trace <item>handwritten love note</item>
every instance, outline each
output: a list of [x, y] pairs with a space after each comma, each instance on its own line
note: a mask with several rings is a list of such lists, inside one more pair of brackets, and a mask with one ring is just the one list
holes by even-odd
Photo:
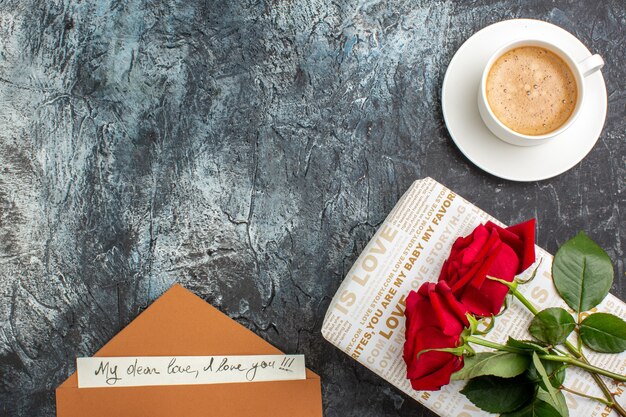
[[77, 358], [78, 388], [109, 387], [127, 387], [140, 386], [205, 384], [295, 380], [306, 379], [304, 355], [252, 355], [250, 356], [179, 356], [157, 357], [107, 357]]

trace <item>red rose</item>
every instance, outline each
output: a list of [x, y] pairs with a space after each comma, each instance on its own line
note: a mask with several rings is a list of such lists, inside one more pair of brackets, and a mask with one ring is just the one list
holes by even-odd
[[463, 358], [447, 352], [432, 351], [424, 352], [418, 358], [418, 354], [426, 349], [447, 348], [455, 348], [459, 343], [459, 337], [465, 326], [469, 325], [466, 316], [467, 309], [455, 298], [446, 282], [442, 281], [438, 283], [424, 283], [417, 292], [411, 291], [406, 300], [406, 338], [404, 346], [404, 359], [407, 365], [407, 378], [411, 380], [412, 387], [417, 390], [438, 390], [444, 385], [450, 383], [450, 375], [463, 367]]
[[469, 236], [458, 238], [453, 245], [449, 256], [443, 266], [438, 280], [447, 282], [453, 293], [473, 314], [481, 316], [495, 315], [499, 313], [508, 290], [506, 286], [500, 283], [486, 279], [487, 275], [511, 282], [515, 276], [533, 264], [535, 260], [535, 219], [504, 229], [490, 222], [479, 226]]

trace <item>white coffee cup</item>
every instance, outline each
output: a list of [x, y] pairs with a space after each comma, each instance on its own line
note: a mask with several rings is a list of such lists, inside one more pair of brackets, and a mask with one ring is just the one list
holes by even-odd
[[[603, 58], [596, 54], [588, 57], [579, 62], [575, 61], [570, 54], [552, 43], [537, 39], [518, 39], [518, 40], [505, 44], [492, 54], [485, 67], [480, 83], [478, 94], [478, 105], [480, 114], [484, 122], [491, 132], [502, 140], [511, 144], [521, 146], [532, 146], [542, 144], [566, 130], [574, 123], [581, 109], [585, 93], [585, 77], [589, 76], [602, 68], [604, 64]], [[573, 112], [566, 122], [557, 129], [542, 135], [528, 135], [517, 132], [504, 125], [495, 115], [491, 109], [487, 99], [486, 84], [491, 67], [499, 57], [511, 50], [523, 46], [533, 46], [546, 49], [558, 55], [570, 68], [577, 84], [578, 95], [576, 104]]]

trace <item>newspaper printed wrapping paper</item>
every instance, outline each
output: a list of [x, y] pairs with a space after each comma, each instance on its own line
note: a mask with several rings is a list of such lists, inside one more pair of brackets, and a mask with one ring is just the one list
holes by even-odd
[[[489, 220], [501, 225], [498, 221], [431, 178], [427, 178], [414, 182], [393, 209], [361, 254], [345, 278], [329, 306], [322, 327], [322, 334], [331, 343], [413, 398], [443, 417], [471, 417], [492, 415], [473, 406], [460, 392], [466, 381], [455, 381], [435, 392], [414, 391], [406, 377], [406, 366], [403, 360], [405, 298], [411, 290], [417, 290], [424, 281], [435, 281], [455, 239], [468, 234], [478, 225]], [[539, 310], [552, 306], [567, 307], [556, 293], [551, 277], [552, 255], [536, 246], [537, 260], [542, 259], [536, 278], [529, 283], [519, 287]], [[527, 328], [532, 316], [518, 301], [512, 301], [504, 314], [497, 318], [495, 328], [485, 337], [496, 342], [505, 342], [509, 335], [519, 339], [530, 339]], [[564, 392], [571, 416], [615, 416], [603, 404]], [[568, 368], [565, 384], [569, 388], [592, 395], [601, 397], [602, 393], [589, 375], [578, 369]], [[626, 373], [626, 354], [601, 354], [588, 351], [588, 359], [595, 364], [621, 374]], [[607, 311], [626, 319], [626, 304], [610, 294], [594, 311]], [[606, 380], [610, 389], [618, 394], [619, 404], [626, 405], [625, 385]], [[534, 266], [524, 273], [523, 277], [529, 276]]]

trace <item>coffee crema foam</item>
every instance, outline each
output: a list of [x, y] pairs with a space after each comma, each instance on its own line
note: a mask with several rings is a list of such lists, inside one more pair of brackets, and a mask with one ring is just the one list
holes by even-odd
[[561, 127], [573, 113], [577, 103], [578, 90], [576, 80], [569, 66], [556, 54], [544, 48], [533, 46], [524, 46], [510, 50], [498, 58], [492, 66], [487, 76], [486, 87], [487, 100], [491, 109], [497, 118], [505, 125], [518, 133], [535, 136], [549, 133]]

